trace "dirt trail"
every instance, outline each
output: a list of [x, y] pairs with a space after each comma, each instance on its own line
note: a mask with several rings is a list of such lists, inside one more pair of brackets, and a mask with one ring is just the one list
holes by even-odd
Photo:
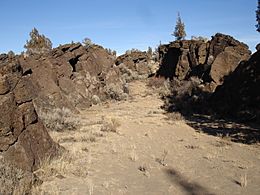
[[[130, 93], [131, 97], [128, 101], [109, 103], [95, 106], [88, 110], [82, 112], [84, 126], [79, 130], [71, 132], [51, 133], [53, 138], [71, 152], [51, 165], [47, 165], [41, 169], [45, 175], [43, 184], [33, 193], [44, 194], [115, 194], [142, 194], [156, 195], [167, 194], [260, 194], [260, 154], [259, 145], [247, 145], [231, 142], [227, 140], [197, 132], [182, 120], [176, 121], [169, 120], [160, 107], [163, 103], [158, 96], [142, 82], [138, 81], [130, 84]], [[45, 177], [48, 171], [52, 173], [49, 177]]]

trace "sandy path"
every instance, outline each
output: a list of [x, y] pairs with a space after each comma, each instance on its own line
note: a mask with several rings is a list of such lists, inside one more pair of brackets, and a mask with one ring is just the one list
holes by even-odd
[[[63, 168], [54, 167], [57, 173], [44, 178], [44, 182], [34, 193], [51, 194], [136, 194], [241, 194], [260, 194], [260, 154], [259, 145], [246, 145], [232, 142], [216, 137], [197, 132], [183, 121], [169, 121], [160, 107], [163, 103], [159, 97], [146, 87], [144, 83], [137, 81], [130, 84], [130, 93], [132, 97], [129, 101], [111, 103], [95, 106], [81, 114], [85, 119], [84, 126], [79, 130], [74, 132], [52, 133], [53, 138], [71, 152], [72, 158], [67, 157], [64, 161], [60, 160], [59, 164], [64, 164]], [[112, 121], [120, 126], [116, 128], [116, 132], [104, 132], [99, 130], [108, 125], [102, 121]]]

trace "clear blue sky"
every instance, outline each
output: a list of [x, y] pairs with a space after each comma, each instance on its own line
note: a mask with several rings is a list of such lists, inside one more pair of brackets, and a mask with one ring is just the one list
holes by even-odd
[[146, 50], [148, 46], [154, 47], [160, 43], [158, 42], [167, 43], [175, 38], [170, 36], [176, 23], [177, 12], [179, 11], [186, 26], [187, 40], [193, 35], [209, 37], [218, 32], [229, 34], [249, 45], [251, 50], [254, 50], [255, 46], [260, 40], [260, 33], [256, 32], [255, 23], [255, 12], [257, 5], [257, 0], [150, 0], [67, 0], [1, 0], [0, 7], [1, 28], [0, 31], [0, 53], [7, 52], [10, 50], [19, 53], [24, 50], [23, 46], [29, 37], [29, 33], [33, 27], [37, 28], [41, 34], [43, 34], [50, 38], [54, 47], [66, 43], [82, 41], [85, 37], [89, 37], [92, 41], [105, 47], [113, 49], [121, 53], [128, 49], [135, 48]]

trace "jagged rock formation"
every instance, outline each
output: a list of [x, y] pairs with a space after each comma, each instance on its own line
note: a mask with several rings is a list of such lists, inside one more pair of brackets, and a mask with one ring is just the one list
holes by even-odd
[[155, 73], [156, 69], [158, 65], [157, 64], [147, 52], [136, 51], [132, 51], [122, 55], [117, 58], [115, 63], [119, 68], [123, 74], [123, 76], [126, 80], [137, 79], [147, 78], [149, 75]]
[[226, 78], [223, 85], [218, 87], [211, 97], [210, 101], [215, 110], [222, 115], [227, 116], [235, 117], [239, 120], [243, 120], [245, 121], [249, 120], [254, 121], [260, 123], [260, 51], [255, 52], [248, 61], [240, 64], [237, 68], [230, 76]]
[[[113, 68], [114, 60], [113, 56], [109, 55], [106, 50], [99, 46], [94, 45], [88, 48], [84, 47], [80, 44], [68, 44], [59, 47], [53, 50], [50, 55], [39, 58], [35, 57], [31, 57], [24, 59], [20, 59], [20, 62], [23, 68], [28, 72], [33, 72], [32, 76], [35, 82], [39, 84], [39, 95], [35, 103], [38, 107], [44, 107], [48, 104], [55, 107], [66, 107], [72, 110], [90, 107], [92, 103], [93, 95], [97, 96], [102, 100], [107, 99], [110, 94], [105, 89], [105, 85], [108, 89], [112, 83], [119, 85], [123, 88], [123, 81], [119, 80], [120, 72]], [[118, 94], [119, 97], [122, 94]], [[41, 106], [43, 103], [45, 106]]]
[[115, 57], [107, 52], [103, 47], [96, 45], [85, 47], [78, 43], [73, 44], [68, 44], [60, 46], [54, 49], [49, 53], [43, 56], [38, 56], [20, 57], [19, 62], [27, 75], [31, 75], [33, 82], [38, 84], [34, 89], [37, 94], [37, 98], [34, 99], [34, 103], [37, 112], [47, 126], [51, 126], [53, 112], [64, 109], [70, 110], [74, 114], [78, 112], [78, 110], [87, 108], [93, 105], [111, 98], [118, 100], [127, 98], [127, 87], [124, 80], [121, 77], [121, 73], [119, 68], [114, 67]]
[[187, 80], [193, 76], [199, 77], [205, 85], [205, 91], [214, 91], [216, 86], [222, 84], [224, 80], [224, 77], [228, 75], [233, 72], [240, 62], [247, 60], [250, 56], [250, 51], [248, 50], [248, 46], [236, 40], [230, 36], [218, 33], [214, 36], [213, 36], [211, 41], [207, 42], [202, 41], [198, 40], [187, 40], [175, 41], [167, 45], [163, 45], [159, 47], [159, 51], [161, 67], [157, 73], [158, 76], [163, 76], [171, 79], [176, 78], [180, 80]]
[[115, 64], [118, 65], [122, 64], [122, 63], [128, 68], [133, 71], [137, 71], [140, 74], [147, 74], [149, 70], [148, 67], [147, 63], [149, 62], [150, 58], [146, 52], [140, 52], [136, 51], [134, 52], [126, 53], [126, 54], [119, 56], [116, 60]]
[[16, 58], [10, 58], [6, 55], [0, 55], [0, 108], [1, 112], [0, 119], [0, 155], [10, 162], [23, 170], [32, 171], [39, 166], [40, 160], [50, 157], [56, 154], [58, 150], [58, 146], [52, 140], [36, 112], [33, 104], [33, 100], [36, 96], [35, 90], [36, 84], [32, 82], [32, 77], [23, 70]]
[[7, 160], [17, 165], [17, 167], [30, 171], [34, 170], [38, 166], [41, 159], [55, 155], [58, 147], [51, 139], [46, 129], [47, 124], [43, 116], [48, 116], [47, 118], [52, 119], [54, 114], [55, 109], [59, 108], [62, 112], [63, 107], [75, 113], [80, 109], [88, 107], [101, 101], [109, 98], [120, 99], [126, 98], [127, 87], [124, 80], [120, 77], [121, 73], [118, 67], [114, 67], [115, 58], [111, 55], [102, 47], [95, 45], [89, 47], [85, 47], [80, 44], [67, 44], [54, 49], [49, 53], [42, 55], [20, 56], [10, 57], [4, 54], [0, 56], [0, 108], [1, 112], [0, 119], [0, 154]]

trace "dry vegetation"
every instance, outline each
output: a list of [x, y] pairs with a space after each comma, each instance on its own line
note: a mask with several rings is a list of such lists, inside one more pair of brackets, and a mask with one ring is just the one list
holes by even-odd
[[17, 195], [24, 194], [28, 193], [31, 187], [32, 183], [32, 176], [30, 173], [26, 173], [26, 172], [12, 165], [0, 158], [0, 194], [4, 194], [2, 195], [8, 194], [12, 194]]
[[[260, 170], [257, 165], [260, 159], [257, 148], [244, 146], [231, 141], [229, 134], [215, 136], [209, 136], [188, 126], [179, 113], [174, 113], [166, 116], [161, 108], [162, 102], [159, 95], [151, 88], [147, 88], [144, 82], [138, 81], [134, 85], [130, 85], [130, 93], [133, 101], [111, 102], [96, 105], [87, 110], [80, 113], [80, 124], [75, 132], [68, 130], [50, 132], [51, 137], [66, 149], [65, 153], [54, 159], [46, 159], [41, 162], [41, 166], [34, 174], [44, 182], [41, 186], [34, 187], [33, 194], [144, 194], [226, 194], [234, 192], [248, 194], [257, 194], [256, 184], [259, 178], [255, 172]], [[164, 84], [163, 80], [159, 86]]]
[[65, 107], [61, 108], [56, 108], [44, 111], [43, 110], [39, 110], [38, 112], [39, 116], [42, 120], [47, 128], [53, 131], [73, 130], [74, 130], [79, 127], [80, 123], [80, 117], [73, 113], [67, 108], [63, 108]]

